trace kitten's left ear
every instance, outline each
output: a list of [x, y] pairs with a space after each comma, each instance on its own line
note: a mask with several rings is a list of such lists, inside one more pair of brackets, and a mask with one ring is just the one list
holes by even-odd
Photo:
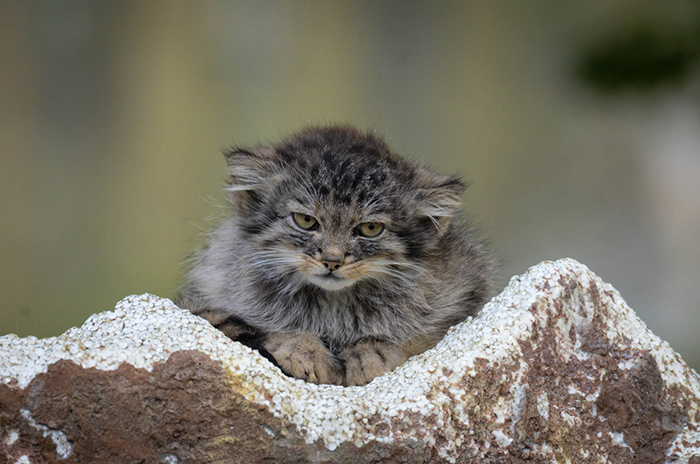
[[468, 186], [459, 179], [455, 177], [441, 176], [436, 175], [427, 170], [421, 169], [418, 174], [417, 179], [421, 195], [420, 200], [420, 209], [421, 213], [430, 218], [433, 222], [438, 230], [439, 234], [445, 233], [453, 217], [461, 205], [461, 197]]

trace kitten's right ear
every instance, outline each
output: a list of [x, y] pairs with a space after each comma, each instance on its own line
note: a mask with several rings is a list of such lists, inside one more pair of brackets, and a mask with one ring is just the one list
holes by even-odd
[[231, 200], [234, 206], [242, 210], [247, 210], [256, 193], [261, 193], [269, 188], [278, 171], [276, 162], [277, 156], [275, 150], [270, 148], [260, 148], [251, 150], [243, 149], [234, 149], [225, 153], [229, 171], [227, 192], [231, 192]]

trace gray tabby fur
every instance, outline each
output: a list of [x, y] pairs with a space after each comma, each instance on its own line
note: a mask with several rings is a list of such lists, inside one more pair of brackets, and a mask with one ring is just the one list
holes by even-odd
[[[434, 174], [393, 154], [383, 141], [371, 133], [362, 133], [351, 127], [308, 128], [273, 147], [231, 150], [227, 155], [232, 214], [212, 232], [207, 245], [195, 254], [179, 304], [210, 321], [231, 337], [260, 349], [291, 375], [319, 383], [362, 384], [402, 363], [406, 358], [435, 345], [449, 327], [476, 313], [491, 295], [494, 259], [460, 211], [460, 198], [466, 186], [457, 179]], [[373, 239], [360, 235], [357, 228], [360, 223], [381, 223], [385, 230]], [[293, 213], [309, 216], [317, 220], [317, 230], [304, 230], [294, 222]]]

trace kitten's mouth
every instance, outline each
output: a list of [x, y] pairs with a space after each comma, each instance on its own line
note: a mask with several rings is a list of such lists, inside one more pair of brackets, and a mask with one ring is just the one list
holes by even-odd
[[326, 290], [333, 291], [348, 287], [354, 284], [355, 280], [344, 278], [330, 272], [322, 275], [307, 275], [307, 279], [313, 284]]

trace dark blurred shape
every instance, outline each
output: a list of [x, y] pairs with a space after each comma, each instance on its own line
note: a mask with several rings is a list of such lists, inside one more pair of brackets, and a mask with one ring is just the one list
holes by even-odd
[[695, 27], [685, 29], [673, 29], [670, 25], [663, 28], [656, 25], [638, 25], [622, 35], [613, 36], [584, 52], [578, 66], [577, 73], [582, 80], [601, 91], [608, 92], [615, 92], [628, 88], [647, 90], [667, 84], [683, 84], [700, 57], [700, 21], [696, 21]]

